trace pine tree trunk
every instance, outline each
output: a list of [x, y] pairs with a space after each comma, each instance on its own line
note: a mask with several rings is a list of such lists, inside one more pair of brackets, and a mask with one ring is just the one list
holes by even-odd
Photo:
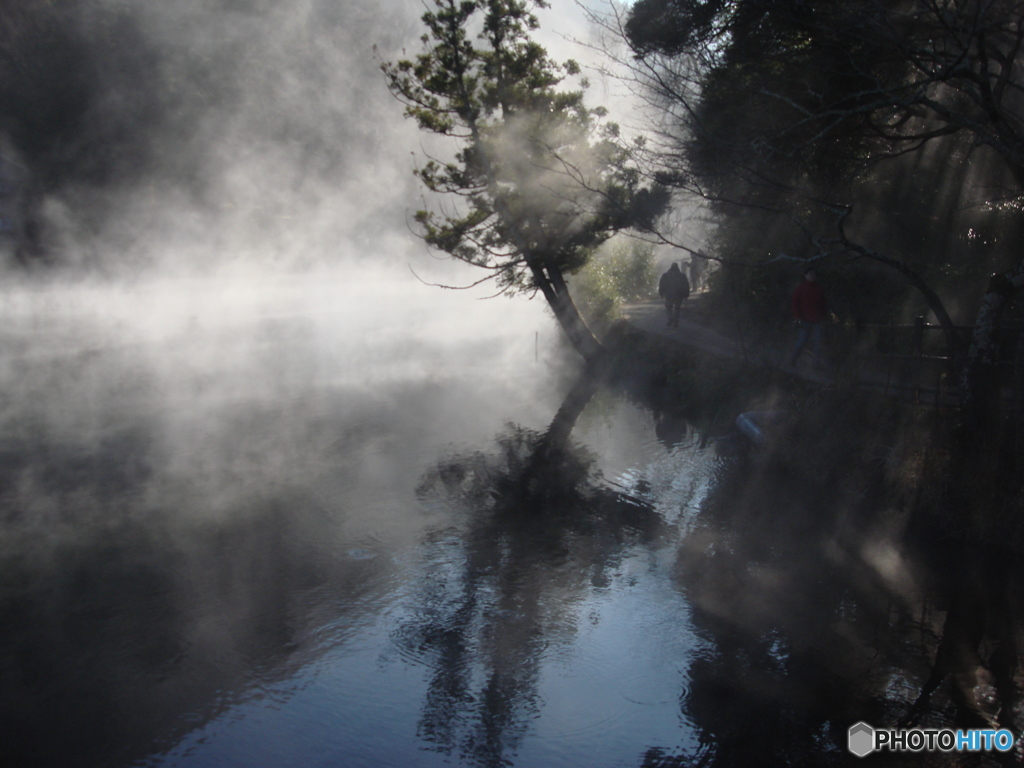
[[572, 299], [560, 269], [553, 264], [538, 265], [536, 259], [529, 259], [530, 267], [534, 282], [547, 300], [559, 323], [576, 350], [588, 363], [596, 360], [604, 350], [603, 345], [596, 338], [579, 311]]

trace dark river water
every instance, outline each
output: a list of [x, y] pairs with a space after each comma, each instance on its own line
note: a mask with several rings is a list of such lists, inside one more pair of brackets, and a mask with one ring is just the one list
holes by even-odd
[[1015, 694], [1018, 579], [1014, 563], [955, 552], [943, 568], [903, 544], [899, 504], [864, 515], [864, 493], [736, 455], [628, 389], [581, 381], [540, 302], [481, 302], [400, 280], [397, 285], [318, 275], [267, 280], [182, 281], [140, 286], [11, 291], [4, 306], [0, 368], [0, 713], [5, 766], [523, 766], [835, 765], [858, 762], [846, 750], [846, 731], [854, 722], [1005, 723], [1019, 716]]

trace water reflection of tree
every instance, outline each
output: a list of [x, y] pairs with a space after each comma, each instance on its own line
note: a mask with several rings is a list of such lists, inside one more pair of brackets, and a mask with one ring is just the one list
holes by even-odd
[[[694, 627], [708, 645], [689, 667], [690, 686], [681, 699], [684, 713], [702, 733], [699, 752], [651, 748], [644, 757], [644, 766], [812, 766], [857, 763], [846, 750], [846, 728], [861, 719], [878, 726], [967, 727], [1012, 727], [1019, 733], [1016, 685], [1020, 572], [1014, 574], [991, 553], [973, 553], [962, 546], [924, 547], [913, 532], [882, 533], [883, 515], [872, 519], [869, 510], [879, 508], [879, 497], [843, 493], [800, 474], [767, 465], [745, 464], [726, 474], [703, 506], [700, 524], [684, 541], [677, 561], [679, 582], [692, 606]], [[889, 756], [890, 764], [958, 764], [959, 754]]]
[[424, 476], [418, 492], [423, 500], [455, 509], [462, 521], [455, 530], [438, 531], [427, 543], [429, 566], [417, 599], [418, 614], [396, 631], [396, 641], [405, 652], [433, 668], [419, 729], [420, 736], [435, 749], [483, 766], [508, 765], [531, 720], [541, 709], [538, 690], [541, 663], [552, 646], [569, 639], [576, 629], [573, 608], [586, 590], [607, 585], [607, 574], [633, 544], [651, 545], [664, 533], [661, 518], [648, 506], [601, 485], [591, 455], [568, 440], [575, 421], [600, 383], [586, 376], [572, 390], [546, 432], [541, 433], [511, 424], [497, 436], [495, 451], [459, 455], [438, 464]]

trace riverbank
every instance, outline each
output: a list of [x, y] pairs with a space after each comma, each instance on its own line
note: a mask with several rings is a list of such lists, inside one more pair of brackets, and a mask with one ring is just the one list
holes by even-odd
[[[647, 330], [633, 315], [611, 326], [605, 340], [612, 352], [614, 375], [620, 385], [663, 412], [677, 414], [725, 446], [740, 444], [735, 425], [736, 416], [748, 411], [784, 411], [789, 417], [773, 427], [764, 444], [755, 450], [756, 460], [865, 499], [859, 514], [865, 523], [881, 514], [910, 534], [912, 529], [926, 530], [930, 539], [952, 537], [1015, 552], [1024, 552], [1024, 537], [1016, 453], [1004, 450], [1003, 437], [981, 450], [966, 451], [956, 445], [955, 434], [959, 416], [953, 409], [885, 395], [841, 377], [826, 381], [768, 364], [761, 358], [745, 355], [735, 341], [689, 317], [680, 324], [680, 332]], [[658, 319], [657, 313], [647, 312], [648, 323]]]
[[792, 349], [765, 334], [756, 335], [736, 324], [730, 324], [714, 317], [707, 309], [702, 294], [683, 303], [678, 326], [667, 326], [664, 305], [657, 301], [641, 302], [624, 305], [622, 309], [623, 320], [639, 330], [709, 354], [741, 360], [748, 365], [774, 369], [793, 377], [820, 385], [829, 385], [835, 380], [836, 368], [822, 360], [815, 360], [809, 350], [801, 356], [796, 366], [788, 365]]
[[683, 303], [678, 327], [668, 327], [663, 306], [658, 300], [622, 305], [621, 318], [638, 329], [714, 355], [740, 359], [749, 365], [768, 368], [819, 386], [854, 387], [888, 397], [949, 408], [957, 406], [958, 394], [948, 371], [948, 362], [941, 357], [907, 354], [882, 354], [878, 352], [879, 339], [862, 329], [840, 324], [825, 324], [821, 358], [816, 358], [808, 347], [793, 366], [790, 361], [796, 332], [781, 337], [777, 329], [764, 328], [754, 329], [715, 314], [708, 308], [705, 295], [699, 294]]

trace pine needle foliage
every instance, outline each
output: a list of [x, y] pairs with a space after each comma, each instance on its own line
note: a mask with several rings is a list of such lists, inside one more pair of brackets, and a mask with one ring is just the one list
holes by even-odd
[[[556, 63], [532, 37], [539, 25], [535, 11], [548, 5], [542, 0], [435, 0], [423, 17], [422, 53], [382, 66], [391, 92], [406, 105], [405, 113], [424, 131], [451, 139], [456, 147], [451, 160], [428, 158], [415, 172], [428, 190], [454, 201], [441, 208], [418, 211], [414, 217], [427, 244], [460, 260], [488, 271], [503, 293], [541, 291], [579, 350], [581, 337], [592, 337], [570, 300], [563, 276], [583, 267], [597, 247], [618, 231], [631, 227], [650, 228], [668, 203], [666, 190], [648, 186], [632, 160], [641, 142], [623, 142], [617, 125], [606, 120], [606, 109], [588, 107], [583, 99], [587, 84], [576, 61]], [[573, 80], [577, 88], [564, 87]]]

